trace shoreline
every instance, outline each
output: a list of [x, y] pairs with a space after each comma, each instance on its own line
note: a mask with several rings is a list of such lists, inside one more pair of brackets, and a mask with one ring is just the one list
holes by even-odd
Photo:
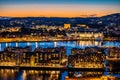
[[65, 71], [63, 70], [67, 71], [71, 71], [75, 70], [78, 71], [76, 70], [87, 71], [97, 71], [104, 72], [105, 70], [105, 68], [70, 68], [64, 67], [66, 68], [60, 67], [51, 67], [53, 66], [49, 67], [45, 67], [39, 66], [40, 67], [34, 66], [0, 66], [0, 69], [4, 69], [2, 68], [7, 69], [19, 69], [32, 70], [58, 70]]
[[113, 39], [109, 38], [108, 40], [108, 38], [100, 39], [101, 40], [93, 39], [87, 39], [89, 38], [85, 39], [57, 39], [51, 40], [43, 39], [45, 40], [41, 39], [43, 40], [39, 39], [35, 39], [33, 40], [20, 38], [0, 38], [0, 43], [4, 43], [8, 42], [6, 43], [15, 42], [21, 43], [24, 42], [56, 42], [65, 41], [63, 42], [70, 41], [120, 41], [120, 39]]

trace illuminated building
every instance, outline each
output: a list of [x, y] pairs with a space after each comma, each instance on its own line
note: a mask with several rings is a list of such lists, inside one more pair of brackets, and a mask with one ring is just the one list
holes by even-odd
[[33, 66], [34, 66], [35, 62], [35, 61], [33, 54], [30, 58], [30, 65]]
[[64, 28], [67, 29], [71, 27], [71, 24], [64, 24]]
[[4, 50], [4, 51], [9, 52], [31, 52], [32, 50], [33, 49], [29, 46], [25, 47], [6, 47]]
[[16, 65], [16, 56], [15, 58], [16, 54], [12, 52], [0, 52], [0, 65], [11, 66], [12, 66]]
[[69, 78], [68, 76], [64, 79], [67, 80], [119, 80], [119, 79], [113, 76], [107, 76], [95, 77], [97, 76], [91, 77], [75, 77]]
[[103, 76], [99, 79], [104, 80], [118, 80], [116, 77], [112, 76], [108, 76], [110, 75], [106, 76]]
[[23, 53], [22, 58], [22, 63], [25, 64], [30, 64], [31, 66], [35, 65], [44, 66], [49, 66], [56, 65], [60, 65], [60, 59], [61, 61], [60, 56], [60, 54], [56, 52], [26, 52], [28, 53]]
[[61, 62], [62, 59], [66, 58], [66, 56], [65, 51], [66, 51], [64, 47], [58, 47], [60, 48], [56, 47], [54, 48], [36, 48], [34, 52], [23, 52], [21, 56], [22, 56], [21, 61], [22, 59], [22, 64], [28, 64], [42, 66], [57, 66], [55, 65], [60, 66]]
[[120, 48], [112, 47], [114, 48], [110, 48], [108, 54], [108, 58], [112, 58], [110, 59], [114, 58], [113, 59], [117, 58], [115, 59], [120, 59]]
[[[56, 65], [57, 64], [59, 65], [60, 64], [60, 54], [55, 52], [39, 52], [39, 53], [36, 53], [36, 55], [38, 54], [38, 56], [36, 56], [37, 59], [36, 60], [38, 59], [39, 62], [38, 62], [42, 66], [42, 65]], [[37, 57], [38, 57], [38, 58]]]
[[98, 47], [89, 47], [91, 48], [87, 47], [85, 49], [81, 49], [75, 48], [72, 49], [71, 52], [72, 55], [77, 54], [81, 54], [94, 53], [103, 53], [103, 49], [102, 49]]
[[83, 49], [73, 48], [71, 51], [71, 53], [72, 55], [77, 54], [84, 54], [85, 52], [85, 50]]
[[73, 33], [67, 33], [67, 36], [72, 38], [74, 36], [75, 39], [83, 39], [94, 40], [99, 39], [97, 40], [101, 39], [99, 40], [103, 39], [104, 36], [102, 32], [94, 32], [96, 33], [90, 32], [77, 32]]
[[66, 57], [66, 51], [65, 47], [61, 47], [49, 48], [39, 48], [41, 47], [37, 48], [36, 47], [35, 52], [56, 52], [57, 51], [60, 55], [61, 59]]
[[68, 60], [68, 64], [72, 65], [72, 67], [79, 68], [104, 68], [104, 64], [105, 54], [104, 56], [103, 52], [96, 48], [87, 48], [85, 49], [72, 49], [71, 55], [69, 55]]
[[20, 31], [21, 28], [19, 27], [12, 27], [8, 28], [4, 28], [0, 31], [5, 32], [16, 32]]
[[119, 68], [120, 64], [120, 48], [118, 47], [112, 47], [108, 49], [108, 55], [107, 53], [106, 59], [108, 62], [108, 64], [110, 71], [115, 70], [116, 71], [120, 70], [120, 66]]
[[77, 24], [77, 26], [85, 28], [86, 27], [88, 26], [85, 24]]
[[100, 33], [99, 31], [99, 33], [87, 32], [84, 33], [80, 32], [79, 35], [80, 38], [103, 38], [103, 33]]

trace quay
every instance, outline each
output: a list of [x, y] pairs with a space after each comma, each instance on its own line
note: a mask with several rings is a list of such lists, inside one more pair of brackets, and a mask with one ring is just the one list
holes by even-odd
[[75, 68], [61, 67], [48, 67], [34, 66], [0, 66], [1, 69], [18, 69], [31, 70], [52, 70], [59, 71], [57, 70], [64, 71], [94, 71], [92, 72], [96, 71], [103, 72], [105, 71], [105, 68]]

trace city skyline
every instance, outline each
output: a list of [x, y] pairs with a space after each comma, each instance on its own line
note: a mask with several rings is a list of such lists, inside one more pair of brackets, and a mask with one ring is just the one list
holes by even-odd
[[0, 16], [17, 17], [85, 17], [92, 16], [96, 17], [97, 15], [97, 17], [107, 15], [109, 14], [120, 13], [120, 7], [119, 9], [120, 5], [119, 7], [120, 1], [118, 0], [103, 0], [105, 1], [97, 0], [90, 0], [92, 1], [86, 0], [58, 0], [60, 1], [53, 0], [49, 1], [51, 0], [35, 0], [37, 1], [31, 0], [19, 0], [21, 1], [15, 0], [1, 0], [0, 3], [0, 12], [1, 10]]

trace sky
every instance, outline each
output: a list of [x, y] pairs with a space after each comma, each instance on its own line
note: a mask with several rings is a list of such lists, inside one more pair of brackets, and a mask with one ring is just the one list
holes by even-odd
[[110, 14], [119, 13], [120, 13], [120, 0], [0, 0], [0, 16], [17, 17], [79, 17], [96, 16], [102, 16]]

